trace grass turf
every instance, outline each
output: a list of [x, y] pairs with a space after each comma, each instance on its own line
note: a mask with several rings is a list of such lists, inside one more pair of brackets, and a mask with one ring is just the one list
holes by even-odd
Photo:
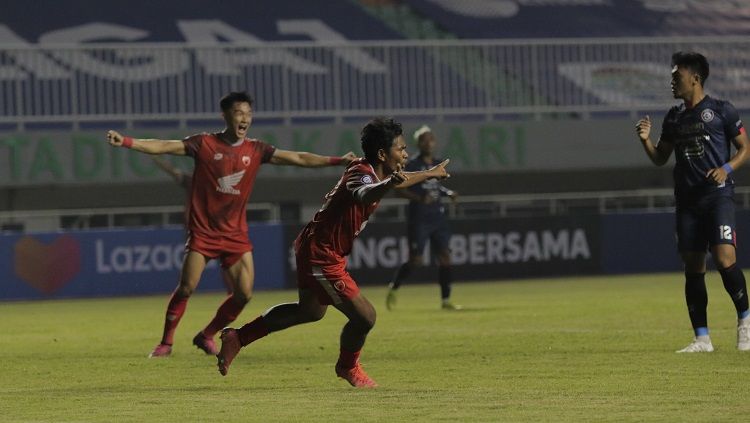
[[[275, 333], [242, 350], [225, 378], [217, 373], [214, 357], [204, 355], [190, 344], [193, 336], [211, 318], [222, 297], [218, 294], [195, 294], [176, 335], [173, 357], [162, 359], [145, 358], [160, 336], [166, 296], [106, 299], [0, 303], [0, 364], [0, 421], [104, 422], [187, 421], [329, 422], [334, 421], [723, 421], [737, 420], [750, 412], [745, 382], [750, 374], [750, 354], [735, 351], [736, 315], [716, 273], [708, 274], [709, 322], [716, 352], [708, 354], [674, 354], [691, 340], [680, 274], [574, 278], [455, 284], [454, 300], [467, 308], [458, 312], [440, 311], [437, 285], [407, 285], [400, 290], [398, 308], [388, 313], [384, 306], [385, 288], [365, 288], [363, 292], [379, 309], [378, 321], [361, 356], [366, 370], [382, 386], [374, 390], [356, 390], [335, 376], [333, 368], [338, 352], [338, 334], [345, 319], [332, 307], [322, 321]], [[249, 321], [272, 304], [294, 299], [295, 292], [259, 292], [235, 325]]]

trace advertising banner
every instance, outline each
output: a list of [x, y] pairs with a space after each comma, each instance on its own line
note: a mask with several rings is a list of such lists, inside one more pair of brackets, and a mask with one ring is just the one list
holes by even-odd
[[[452, 233], [450, 244], [454, 279], [459, 280], [497, 279], [596, 273], [600, 271], [600, 257], [601, 251], [599, 217], [578, 217], [510, 218], [453, 221], [451, 225]], [[372, 221], [356, 240], [348, 261], [347, 268], [359, 284], [387, 284], [398, 266], [408, 259], [408, 244], [405, 224]], [[413, 273], [408, 281], [437, 281], [437, 272], [427, 245], [422, 260], [429, 265]], [[294, 256], [291, 245], [301, 227], [289, 224], [285, 229], [286, 244], [289, 248], [287, 267], [290, 277], [290, 285], [294, 286], [295, 269]]]
[[[184, 253], [184, 232], [181, 228], [116, 231], [95, 231], [5, 235], [0, 236], [0, 300], [137, 295], [171, 292], [177, 284]], [[284, 270], [282, 266], [281, 226], [275, 225], [260, 225], [250, 228], [250, 236], [255, 246], [254, 259], [256, 265], [255, 290], [283, 288]], [[211, 261], [199, 284], [199, 291], [224, 290], [217, 261]]]

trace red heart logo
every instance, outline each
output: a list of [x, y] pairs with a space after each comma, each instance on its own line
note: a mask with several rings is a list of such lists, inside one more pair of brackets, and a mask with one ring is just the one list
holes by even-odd
[[80, 272], [81, 264], [80, 244], [75, 238], [69, 235], [64, 235], [47, 245], [29, 236], [22, 237], [14, 247], [14, 259], [15, 274], [30, 285], [42, 293], [48, 295], [52, 294], [64, 286]]

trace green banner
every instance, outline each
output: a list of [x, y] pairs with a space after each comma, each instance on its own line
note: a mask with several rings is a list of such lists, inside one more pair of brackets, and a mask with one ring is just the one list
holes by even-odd
[[[613, 122], [593, 121], [522, 121], [430, 124], [437, 137], [438, 156], [451, 159], [451, 172], [497, 172], [519, 170], [540, 170], [591, 167], [636, 166], [643, 165], [645, 160], [634, 139], [629, 120], [623, 119]], [[103, 131], [34, 131], [0, 134], [0, 186], [143, 182], [161, 180], [168, 178], [146, 154], [109, 146]], [[361, 154], [359, 138], [360, 125], [309, 125], [305, 126], [258, 126], [250, 128], [250, 136], [287, 150], [306, 151], [327, 155], [340, 155], [350, 151]], [[264, 166], [258, 177], [298, 177], [326, 172], [339, 174], [337, 169], [304, 169], [288, 166]], [[217, 128], [203, 128], [181, 131], [132, 131], [127, 134], [139, 138], [180, 139], [197, 132], [217, 130]], [[412, 134], [420, 124], [404, 125], [409, 155], [413, 158], [418, 152]], [[170, 156], [165, 158], [178, 167], [187, 170], [192, 168], [192, 158]]]

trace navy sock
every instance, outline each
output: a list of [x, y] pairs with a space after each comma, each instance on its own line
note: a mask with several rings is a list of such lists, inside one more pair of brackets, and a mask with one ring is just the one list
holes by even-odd
[[707, 308], [708, 300], [704, 277], [705, 273], [691, 273], [685, 272], [685, 295], [688, 311], [692, 326], [698, 336], [698, 329], [703, 329], [707, 328]]
[[399, 288], [403, 279], [407, 278], [411, 273], [412, 268], [411, 263], [407, 261], [400, 266], [397, 270], [391, 283], [391, 288], [395, 290]]
[[441, 289], [441, 298], [444, 300], [449, 299], [451, 294], [451, 290], [452, 274], [450, 266], [439, 266], [438, 271], [438, 279]]
[[736, 264], [724, 269], [719, 270], [725, 289], [730, 296], [735, 306], [739, 318], [741, 318], [748, 313], [748, 301], [745, 277], [741, 269]]

